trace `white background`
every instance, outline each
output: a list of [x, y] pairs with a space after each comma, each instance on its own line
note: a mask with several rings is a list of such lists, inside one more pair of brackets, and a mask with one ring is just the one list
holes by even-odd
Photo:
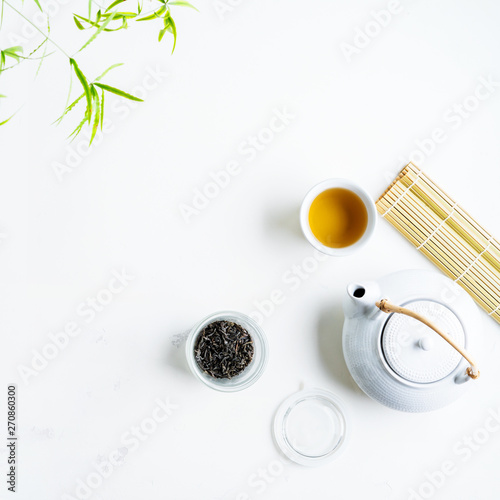
[[[173, 57], [169, 33], [157, 44], [157, 27], [147, 23], [102, 36], [76, 58], [90, 79], [115, 62], [127, 63], [107, 76], [105, 82], [146, 98], [137, 107], [108, 94], [106, 116], [111, 130], [87, 152], [82, 135], [70, 145], [87, 154], [59, 179], [54, 170], [69, 157], [67, 137], [84, 112], [79, 108], [57, 127], [49, 125], [63, 110], [69, 82], [69, 63], [58, 52], [48, 58], [35, 81], [36, 62], [2, 74], [0, 120], [23, 106], [9, 124], [0, 129], [0, 195], [1, 357], [0, 436], [5, 436], [6, 386], [18, 384], [18, 493], [14, 498], [1, 480], [0, 497], [27, 500], [52, 500], [75, 494], [76, 484], [94, 471], [94, 463], [123, 447], [120, 436], [152, 415], [158, 396], [179, 406], [92, 494], [92, 500], [159, 499], [407, 499], [418, 488], [427, 498], [492, 500], [499, 498], [500, 433], [491, 432], [469, 456], [455, 451], [467, 436], [479, 436], [490, 411], [499, 411], [499, 325], [482, 313], [483, 324], [473, 332], [483, 344], [477, 356], [483, 376], [463, 398], [443, 410], [427, 414], [406, 414], [387, 409], [363, 395], [350, 377], [341, 354], [342, 296], [349, 281], [371, 279], [404, 268], [435, 268], [383, 220], [367, 247], [349, 258], [326, 260], [293, 291], [282, 276], [314, 253], [298, 229], [298, 207], [308, 188], [327, 177], [346, 177], [361, 183], [376, 199], [422, 141], [441, 127], [447, 138], [416, 163], [497, 236], [500, 232], [498, 213], [500, 87], [459, 125], [449, 110], [473, 94], [481, 77], [500, 81], [499, 2], [402, 0], [390, 23], [348, 62], [341, 49], [373, 18], [370, 12], [388, 8], [386, 1], [346, 1], [244, 0], [220, 16], [211, 0], [199, 1], [200, 13], [179, 7], [173, 9], [180, 37]], [[250, 313], [277, 288], [286, 298], [264, 322], [271, 352], [268, 369], [256, 385], [238, 394], [221, 394], [207, 388], [188, 372], [182, 346], [176, 347], [175, 338], [207, 314], [224, 308]], [[349, 412], [350, 440], [340, 459], [324, 467], [310, 470], [281, 460], [271, 438], [273, 414], [282, 400], [302, 386], [329, 389], [343, 399]], [[179, 210], [229, 161], [237, 161], [242, 172], [188, 224]], [[69, 320], [77, 322], [83, 332], [25, 384], [18, 373]], [[52, 36], [72, 55], [87, 39], [72, 23], [71, 12], [86, 13], [86, 1], [59, 6], [52, 22]], [[135, 279], [89, 323], [77, 311], [78, 305], [107, 286], [113, 271], [125, 269]], [[286, 109], [296, 117], [251, 161], [237, 150], [244, 141], [267, 126], [275, 108]], [[24, 33], [26, 23], [6, 8], [0, 46], [18, 45], [12, 37]], [[425, 486], [426, 479], [450, 460], [455, 466], [439, 487]], [[2, 474], [5, 479], [5, 439], [0, 437]], [[23, 44], [27, 53], [41, 39], [34, 37]], [[31, 18], [37, 10], [26, 0], [24, 12]], [[146, 76], [158, 71], [156, 86]]]

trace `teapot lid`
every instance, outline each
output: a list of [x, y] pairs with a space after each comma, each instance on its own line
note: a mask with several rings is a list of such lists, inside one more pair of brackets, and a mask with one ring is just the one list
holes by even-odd
[[[385, 360], [391, 369], [398, 375], [407, 381], [424, 384], [439, 381], [452, 373], [461, 361], [461, 355], [443, 339], [428, 327], [411, 317], [400, 314], [392, 314], [385, 323], [381, 339], [381, 346]], [[450, 309], [440, 303], [430, 300], [417, 300], [406, 303], [405, 307], [414, 311], [424, 316], [446, 332], [460, 347], [465, 347], [465, 337], [464, 330], [460, 321]]]

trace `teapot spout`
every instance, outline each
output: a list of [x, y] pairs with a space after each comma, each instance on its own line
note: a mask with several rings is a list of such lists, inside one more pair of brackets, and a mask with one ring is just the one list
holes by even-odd
[[343, 302], [344, 315], [348, 318], [370, 317], [379, 312], [379, 310], [375, 303], [381, 299], [381, 293], [378, 284], [374, 282], [367, 282], [363, 283], [352, 283], [347, 286], [347, 292]]

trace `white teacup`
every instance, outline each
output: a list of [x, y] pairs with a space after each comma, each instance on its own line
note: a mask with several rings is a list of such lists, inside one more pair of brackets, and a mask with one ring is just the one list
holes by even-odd
[[[330, 256], [343, 256], [351, 254], [365, 245], [375, 230], [377, 218], [377, 211], [374, 202], [369, 194], [361, 187], [357, 184], [349, 180], [340, 178], [328, 179], [314, 186], [306, 195], [302, 203], [300, 213], [300, 222], [303, 233], [310, 244], [318, 250]], [[352, 244], [342, 247], [337, 248], [326, 246], [316, 238], [311, 229], [309, 222], [309, 211], [314, 200], [323, 192], [335, 188], [342, 188], [350, 191], [356, 194], [362, 200], [367, 212], [367, 223], [365, 231], [359, 239]]]

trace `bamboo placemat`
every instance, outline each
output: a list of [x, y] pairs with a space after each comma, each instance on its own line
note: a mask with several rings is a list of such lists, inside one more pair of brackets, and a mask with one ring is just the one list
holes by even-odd
[[491, 317], [500, 322], [500, 243], [419, 169], [410, 162], [402, 171], [376, 203], [378, 212], [406, 237], [415, 247], [427, 257], [449, 277], [464, 288]]

